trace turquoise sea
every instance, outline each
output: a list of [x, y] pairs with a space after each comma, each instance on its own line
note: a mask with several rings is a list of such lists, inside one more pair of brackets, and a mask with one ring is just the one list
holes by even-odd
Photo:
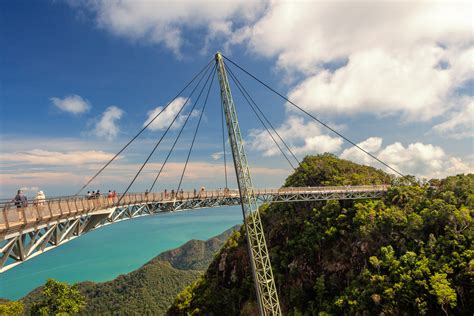
[[232, 206], [162, 214], [137, 218], [116, 223], [95, 230], [34, 258], [12, 269], [0, 274], [0, 297], [15, 300], [21, 298], [33, 289], [45, 283], [48, 278], [52, 278], [71, 283], [89, 280], [99, 282], [113, 279], [119, 275], [135, 270], [160, 253], [166, 250], [178, 247], [189, 240], [194, 239], [206, 240], [243, 221], [240, 206]]

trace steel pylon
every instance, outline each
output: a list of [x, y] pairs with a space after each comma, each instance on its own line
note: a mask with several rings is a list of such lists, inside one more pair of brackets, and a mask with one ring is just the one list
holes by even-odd
[[259, 214], [257, 200], [255, 196], [247, 159], [232, 96], [222, 55], [217, 51], [215, 58], [217, 68], [221, 94], [221, 100], [225, 115], [237, 180], [241, 199], [241, 203], [245, 226], [252, 269], [260, 315], [281, 315], [280, 305], [272, 270], [262, 224]]

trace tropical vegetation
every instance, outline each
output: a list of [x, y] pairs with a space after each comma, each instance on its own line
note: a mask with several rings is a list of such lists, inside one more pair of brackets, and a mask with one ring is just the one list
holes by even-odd
[[[401, 179], [393, 177], [380, 170], [346, 161], [329, 154], [306, 157], [297, 170], [286, 179], [285, 186], [335, 185], [348, 185], [394, 183], [383, 199], [375, 200], [335, 201], [264, 205], [260, 209], [283, 314], [294, 315], [472, 315], [474, 311], [474, 253], [473, 246], [474, 174], [452, 176], [444, 179], [414, 183], [414, 178]], [[257, 309], [244, 229], [234, 233], [210, 265], [204, 276], [191, 284], [178, 295], [168, 313], [172, 315], [257, 315]]]

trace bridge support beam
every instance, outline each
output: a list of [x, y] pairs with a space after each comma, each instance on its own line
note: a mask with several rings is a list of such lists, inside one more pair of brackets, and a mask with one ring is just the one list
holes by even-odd
[[215, 57], [220, 87], [222, 105], [224, 109], [235, 169], [239, 190], [250, 256], [260, 315], [281, 315], [280, 305], [272, 270], [262, 224], [259, 214], [257, 200], [254, 192], [247, 159], [236, 113], [225, 68], [221, 54], [218, 52]]

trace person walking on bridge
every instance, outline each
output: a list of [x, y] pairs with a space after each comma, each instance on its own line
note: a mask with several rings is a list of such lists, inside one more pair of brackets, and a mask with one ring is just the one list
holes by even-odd
[[19, 191], [18, 189], [17, 194], [12, 201], [14, 201], [17, 208], [25, 207], [29, 204], [27, 202], [27, 198], [20, 189]]
[[44, 207], [45, 201], [46, 198], [44, 193], [42, 192], [44, 191], [38, 191], [33, 201], [33, 204], [35, 207], [38, 215], [36, 219], [37, 221], [42, 218], [42, 211]]
[[33, 201], [33, 203], [35, 206], [39, 206], [44, 205], [45, 201], [45, 195], [43, 191], [38, 191]]
[[24, 212], [21, 211], [28, 206], [28, 203], [27, 198], [20, 189], [17, 192], [17, 194], [12, 201], [15, 205], [17, 207], [19, 220], [22, 221], [25, 219], [24, 216]]

